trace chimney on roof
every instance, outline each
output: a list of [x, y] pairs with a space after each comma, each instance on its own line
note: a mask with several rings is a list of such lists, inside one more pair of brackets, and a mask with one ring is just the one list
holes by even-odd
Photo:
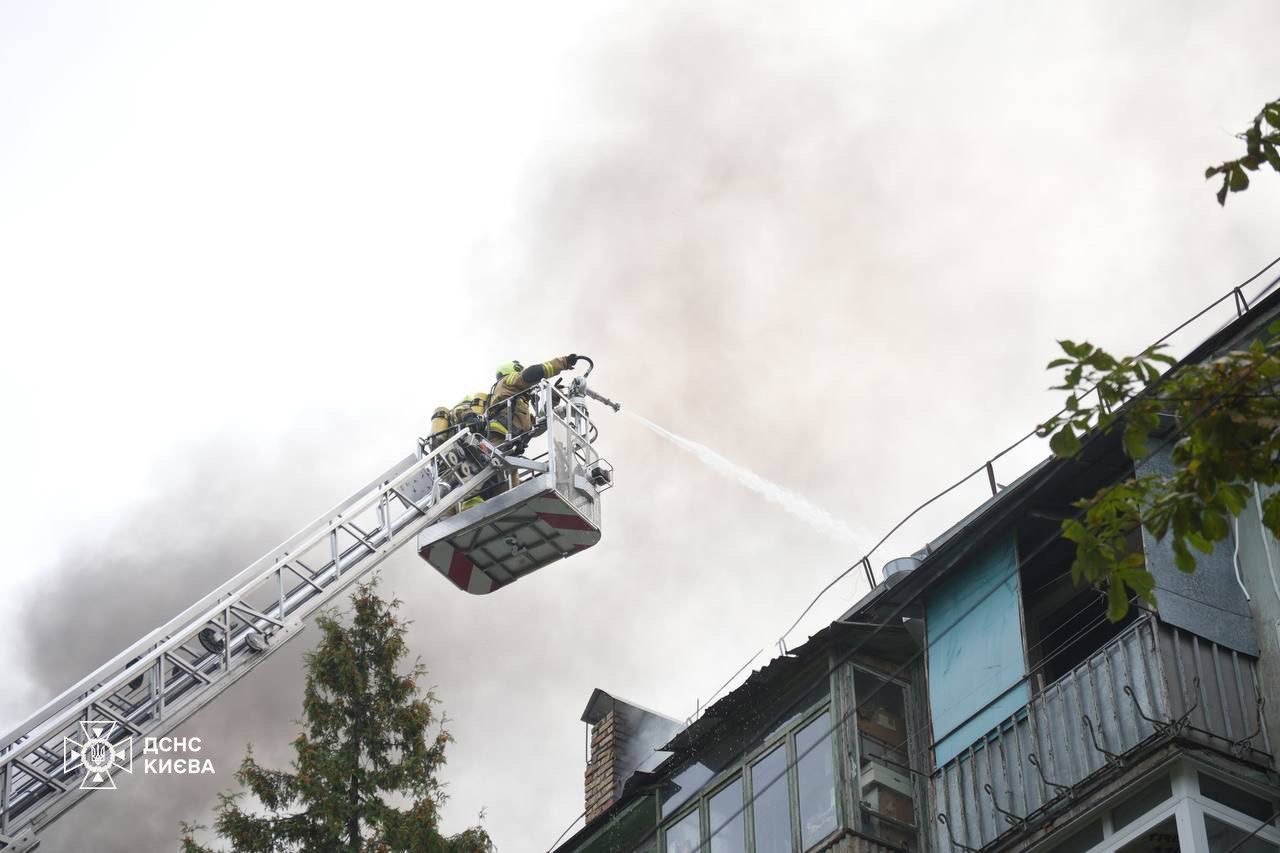
[[656, 751], [684, 726], [681, 722], [617, 698], [598, 688], [593, 692], [581, 719], [590, 726], [590, 747], [584, 782], [586, 818], [587, 823], [604, 812], [622, 796], [624, 783], [635, 771], [654, 767], [666, 755]]

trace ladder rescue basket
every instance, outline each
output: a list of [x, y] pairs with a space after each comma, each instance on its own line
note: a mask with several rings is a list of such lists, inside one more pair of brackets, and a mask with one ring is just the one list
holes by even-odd
[[514, 489], [426, 528], [418, 537], [419, 554], [460, 589], [475, 594], [486, 594], [551, 563], [597, 544], [601, 536], [599, 527], [576, 509], [572, 503], [550, 486], [549, 476], [543, 475], [522, 483]]
[[[418, 534], [417, 553], [460, 589], [473, 594], [488, 594], [549, 564], [595, 545], [601, 539], [600, 494], [612, 485], [612, 469], [592, 448], [597, 433], [585, 406], [585, 383], [576, 382], [568, 395], [545, 380], [530, 391], [538, 418], [529, 450], [540, 449], [525, 456], [506, 455], [485, 438], [469, 436], [472, 468], [487, 464], [492, 471], [485, 487], [471, 489], [470, 494], [491, 493], [487, 500], [435, 521]], [[431, 488], [432, 483], [462, 482], [462, 476], [445, 469], [445, 460], [425, 473], [422, 481], [411, 485], [413, 496], [436, 493], [447, 487]], [[468, 495], [455, 486], [436, 500], [460, 506]], [[491, 495], [495, 483], [506, 485], [506, 490]]]

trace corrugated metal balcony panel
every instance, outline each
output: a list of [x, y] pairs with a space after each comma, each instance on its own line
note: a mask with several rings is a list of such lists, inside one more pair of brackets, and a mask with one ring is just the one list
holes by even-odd
[[[1225, 746], [1221, 739], [1239, 742], [1249, 739], [1248, 750], [1253, 761], [1269, 759], [1271, 748], [1268, 734], [1260, 721], [1253, 658], [1172, 626], [1161, 625], [1162, 640], [1159, 658], [1169, 681], [1170, 716], [1178, 718], [1190, 711], [1191, 736], [1213, 741], [1220, 747]], [[1211, 733], [1218, 738], [1208, 738], [1204, 733]]]
[[[1113, 756], [1129, 751], [1157, 733], [1157, 726], [1142, 715], [1162, 723], [1176, 719], [1192, 708], [1187, 734], [1224, 749], [1259, 727], [1251, 658], [1147, 617], [1140, 620], [1077, 667], [1036, 695], [1029, 704], [933, 774], [931, 788], [933, 849], [943, 853], [985, 846], [1013, 825], [1002, 812], [1021, 818], [1033, 813], [1062, 793], [1062, 787], [1076, 784], [1105, 767]], [[1257, 736], [1252, 759], [1269, 761], [1265, 731]], [[947, 827], [935, 821], [938, 812], [947, 815]]]

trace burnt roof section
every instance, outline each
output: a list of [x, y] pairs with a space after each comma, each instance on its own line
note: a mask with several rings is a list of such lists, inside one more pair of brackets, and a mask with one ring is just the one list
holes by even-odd
[[[890, 578], [868, 593], [838, 620], [810, 637], [807, 642], [752, 673], [744, 682], [705, 710], [702, 716], [661, 749], [676, 752], [652, 772], [638, 772], [626, 781], [620, 800], [556, 849], [566, 851], [657, 785], [683, 760], [682, 751], [687, 752], [738, 710], [809, 665], [837, 639], [862, 644], [857, 651], [894, 661], [915, 647], [898, 617], [913, 616], [913, 604], [920, 595], [995, 531], [1002, 529], [1021, 511], [1092, 466], [1099, 466], [1120, 451], [1116, 435], [1093, 433], [1084, 440], [1080, 453], [1072, 459], [1046, 458], [928, 544], [918, 555], [923, 559], [917, 570]], [[1257, 301], [1248, 312], [1211, 335], [1180, 361], [1178, 366], [1205, 360], [1238, 340], [1263, 328], [1280, 309], [1280, 289]]]
[[803, 671], [825, 656], [826, 651], [833, 646], [843, 647], [857, 643], [860, 653], [897, 663], [906, 661], [916, 648], [907, 630], [902, 625], [882, 625], [836, 621], [814, 634], [805, 643], [786, 654], [775, 658], [763, 667], [752, 672], [742, 684], [706, 709], [698, 719], [671, 739], [661, 750], [676, 753], [654, 772], [661, 772], [673, 761], [679, 761], [681, 752], [693, 748], [741, 710], [753, 705], [763, 696], [771, 693], [781, 684], [789, 684]]

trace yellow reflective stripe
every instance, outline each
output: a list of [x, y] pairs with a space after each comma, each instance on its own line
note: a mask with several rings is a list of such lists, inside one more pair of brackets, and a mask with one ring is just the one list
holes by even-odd
[[501, 433], [503, 435], [508, 435], [509, 433], [508, 429], [502, 424], [500, 422], [491, 420], [489, 424], [489, 429], [492, 431]]
[[557, 371], [555, 367], [553, 362], [543, 362], [544, 372], [546, 376], [550, 376], [555, 375]]

